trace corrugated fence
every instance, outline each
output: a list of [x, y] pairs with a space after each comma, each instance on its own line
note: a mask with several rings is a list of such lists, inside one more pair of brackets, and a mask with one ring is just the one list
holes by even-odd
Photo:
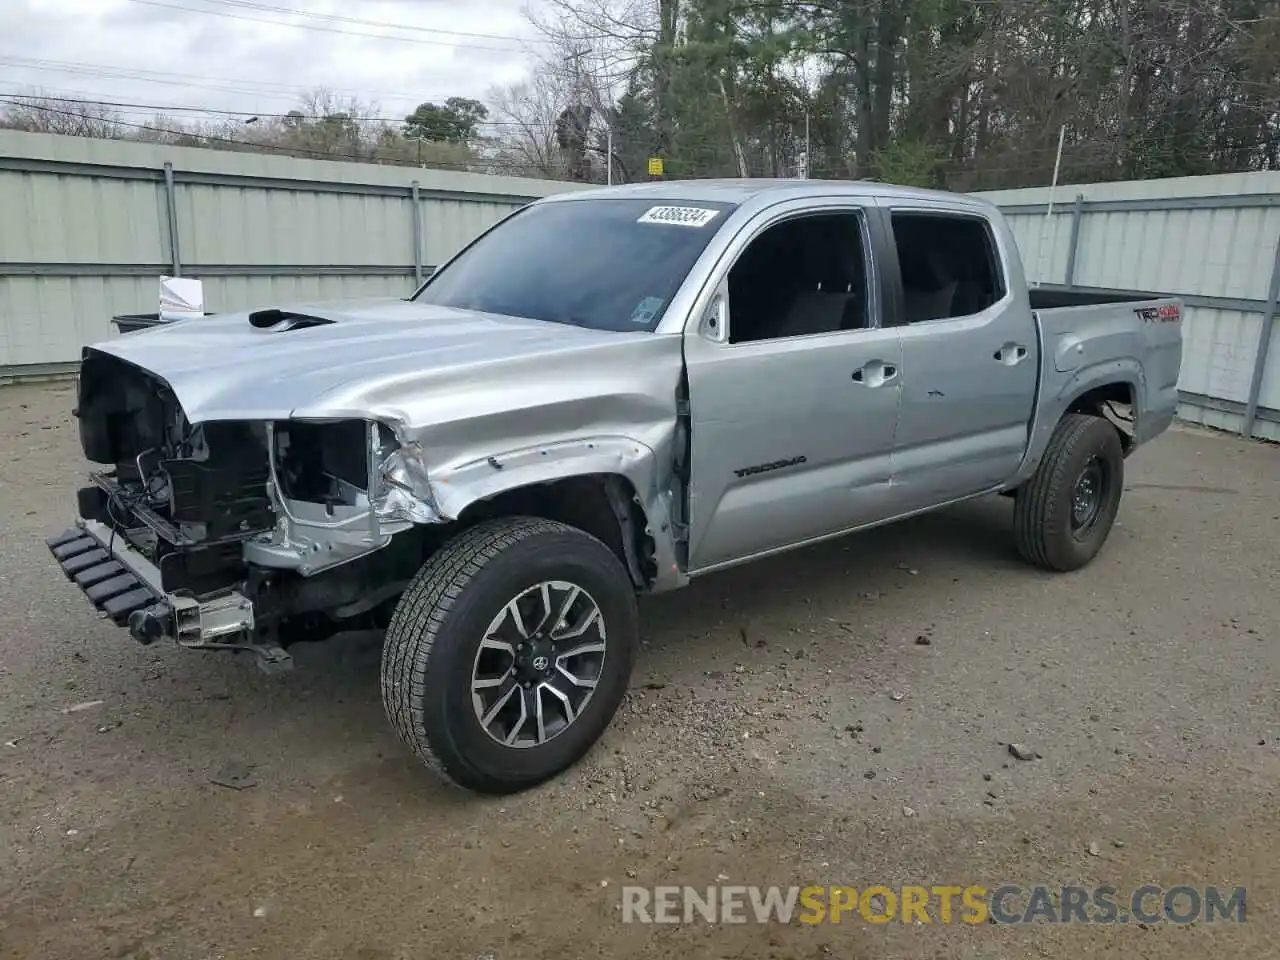
[[83, 344], [112, 336], [112, 315], [158, 311], [158, 276], [165, 274], [202, 278], [206, 310], [221, 311], [274, 302], [407, 294], [425, 274], [491, 223], [528, 200], [574, 187], [556, 182], [392, 166], [335, 162], [0, 131], [0, 378], [71, 370]]
[[1051, 212], [1047, 187], [979, 194], [999, 205], [1012, 224], [1029, 279], [1047, 286], [1157, 292], [1181, 295], [1186, 305], [1179, 416], [1185, 420], [1271, 440], [1280, 440], [1280, 350], [1273, 335], [1280, 292], [1280, 171], [1058, 187]]
[[[218, 311], [278, 302], [378, 295], [404, 295], [434, 266], [507, 211], [534, 198], [575, 187], [554, 182], [0, 131], [0, 379], [71, 370], [84, 343], [112, 336], [111, 315], [157, 310], [157, 277], [165, 272], [204, 279], [206, 308]], [[1280, 356], [1272, 335], [1280, 286], [1280, 172], [1058, 187], [1050, 213], [1048, 188], [984, 193], [1010, 216], [1029, 279], [1046, 285], [1179, 294], [1187, 304], [1180, 415], [1187, 420], [1280, 441]]]

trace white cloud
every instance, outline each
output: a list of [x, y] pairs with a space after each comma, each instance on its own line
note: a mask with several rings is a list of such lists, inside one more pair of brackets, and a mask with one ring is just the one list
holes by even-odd
[[[419, 102], [461, 95], [481, 99], [492, 86], [514, 82], [528, 75], [538, 40], [522, 11], [525, 0], [235, 0], [150, 0], [0, 0], [0, 96], [40, 87], [51, 95], [74, 96], [133, 103], [213, 108], [269, 114], [293, 109], [301, 92], [321, 87], [377, 104], [384, 116], [401, 117]], [[349, 18], [343, 21], [290, 17], [267, 10], [270, 6]], [[352, 19], [403, 25], [399, 30], [348, 22]], [[155, 111], [126, 112], [126, 119], [145, 119]], [[326, 29], [289, 26], [283, 20]], [[395, 35], [402, 40], [361, 35]]]

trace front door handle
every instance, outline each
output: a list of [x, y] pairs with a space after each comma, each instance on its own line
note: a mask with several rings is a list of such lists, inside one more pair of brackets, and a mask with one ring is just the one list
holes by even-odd
[[1005, 365], [1012, 366], [1019, 363], [1028, 356], [1028, 351], [1025, 345], [1008, 342], [993, 354], [993, 359]]
[[881, 386], [897, 377], [898, 372], [896, 366], [877, 360], [872, 360], [852, 372], [852, 381], [873, 388]]

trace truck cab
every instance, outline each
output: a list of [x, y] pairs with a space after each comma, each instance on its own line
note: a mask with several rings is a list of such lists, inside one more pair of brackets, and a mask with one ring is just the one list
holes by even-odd
[[692, 445], [688, 551], [691, 571], [705, 571], [794, 545], [999, 489], [1016, 474], [1027, 449], [1036, 398], [1040, 346], [1013, 238], [987, 205], [958, 195], [889, 190], [868, 184], [771, 203], [726, 231], [693, 309], [698, 321], [684, 330]]

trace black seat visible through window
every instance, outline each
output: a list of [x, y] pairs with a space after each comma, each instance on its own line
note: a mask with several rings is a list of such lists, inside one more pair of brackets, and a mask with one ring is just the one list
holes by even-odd
[[904, 309], [907, 322], [912, 323], [952, 316], [952, 306], [957, 292], [958, 284], [951, 271], [952, 263], [931, 247], [922, 246], [908, 250], [905, 256], [900, 255], [900, 268], [903, 281]]
[[835, 332], [867, 327], [865, 270], [859, 223], [854, 214], [805, 216], [772, 227], [754, 241], [730, 273], [731, 340], [738, 342]]
[[983, 221], [975, 217], [894, 212], [892, 220], [904, 298], [903, 322], [910, 323], [974, 315], [990, 307], [1003, 295], [997, 261], [988, 229]]

